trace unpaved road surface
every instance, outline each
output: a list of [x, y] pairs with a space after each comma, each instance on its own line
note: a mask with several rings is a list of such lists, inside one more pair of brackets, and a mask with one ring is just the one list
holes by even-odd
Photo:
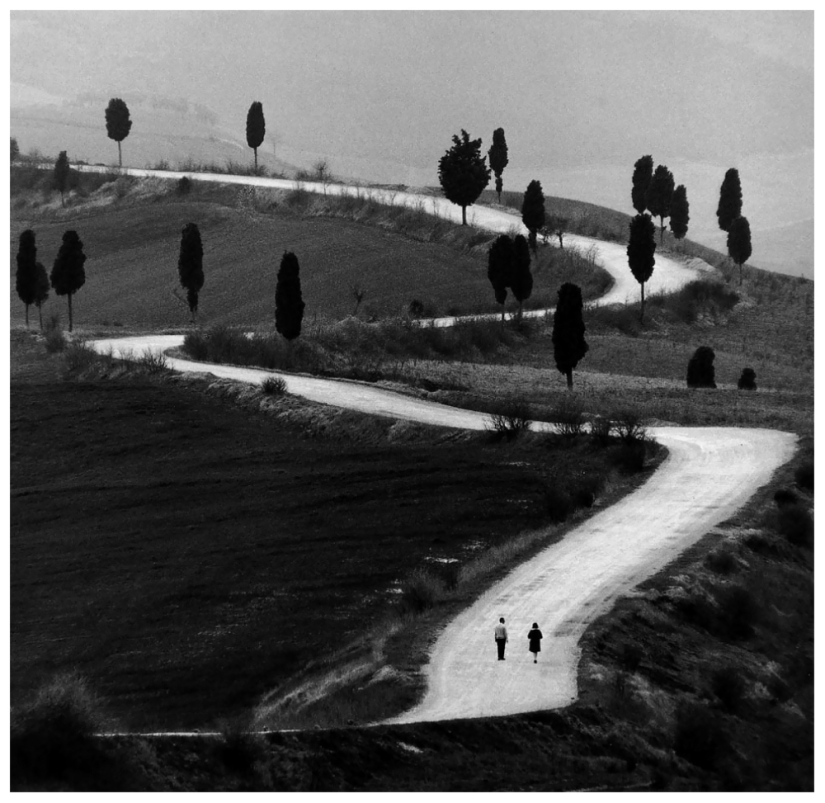
[[[454, 621], [439, 636], [426, 672], [429, 690], [420, 705], [394, 721], [405, 722], [500, 715], [564, 706], [575, 698], [580, 638], [588, 624], [609, 608], [617, 597], [653, 574], [711, 529], [732, 515], [795, 452], [796, 435], [763, 429], [651, 427], [650, 434], [669, 449], [669, 457], [648, 482], [618, 503], [600, 513], [500, 581]], [[289, 392], [319, 402], [374, 414], [444, 426], [484, 430], [487, 415], [410, 398], [362, 383], [283, 374]], [[144, 351], [161, 351], [182, 345], [182, 335], [157, 336], [95, 341], [97, 350], [123, 356]], [[257, 384], [274, 372], [242, 367], [212, 365], [170, 358], [170, 367], [183, 372], [208, 372], [220, 377]], [[506, 661], [497, 662], [492, 629], [502, 615], [506, 620], [510, 636]], [[527, 651], [527, 631], [535, 620], [545, 636], [537, 665]], [[548, 429], [550, 425], [534, 424], [535, 429]]]
[[[415, 207], [421, 206], [424, 211], [456, 223], [461, 223], [461, 209], [444, 198], [410, 192], [405, 192], [340, 184], [324, 184], [316, 182], [300, 182], [284, 179], [205, 173], [191, 173], [131, 168], [123, 168], [121, 172], [139, 177], [156, 177], [175, 179], [187, 176], [192, 180], [276, 189], [292, 190], [299, 186], [310, 192], [318, 194], [360, 196], [370, 197], [381, 204]], [[637, 301], [640, 297], [640, 286], [629, 270], [625, 244], [602, 241], [580, 235], [566, 234], [564, 238], [567, 244], [586, 252], [592, 248], [598, 263], [611, 274], [614, 284], [604, 296], [590, 303], [604, 305]], [[713, 269], [701, 259], [678, 259], [657, 253], [653, 275], [645, 287], [646, 297], [663, 292], [672, 292]], [[468, 220], [472, 225], [493, 232], [508, 233], [512, 228], [527, 234], [520, 215], [500, 209], [477, 205], [468, 208]], [[435, 326], [451, 326], [458, 320], [453, 317], [444, 317], [431, 320]], [[78, 170], [89, 172], [111, 172], [112, 168], [93, 166], [76, 166]], [[536, 317], [545, 314], [546, 310], [533, 310], [524, 313], [526, 317]], [[497, 318], [499, 313], [471, 316], [475, 318]]]

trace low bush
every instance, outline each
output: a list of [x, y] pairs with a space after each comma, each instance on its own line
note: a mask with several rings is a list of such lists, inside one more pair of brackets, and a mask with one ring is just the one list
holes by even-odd
[[176, 193], [179, 195], [186, 195], [190, 193], [192, 186], [192, 181], [186, 176], [182, 176], [179, 180], [176, 185]]
[[80, 372], [86, 370], [97, 362], [99, 356], [95, 350], [85, 342], [79, 341], [75, 341], [66, 346], [63, 353], [63, 357], [67, 368], [73, 372]]
[[444, 597], [446, 585], [443, 579], [423, 569], [416, 569], [402, 585], [400, 603], [402, 610], [408, 612], [421, 613], [430, 608]]
[[588, 307], [586, 311], [588, 328], [594, 331], [614, 329], [627, 336], [636, 337], [641, 333], [642, 327], [637, 310], [631, 306], [610, 305], [606, 306]]
[[792, 490], [785, 488], [779, 488], [774, 495], [774, 501], [778, 508], [788, 505], [793, 505], [799, 503], [799, 498]]
[[733, 639], [746, 639], [753, 635], [754, 627], [760, 617], [760, 610], [755, 595], [747, 588], [739, 584], [722, 588], [717, 595], [719, 610], [715, 629], [720, 635]]
[[251, 717], [239, 716], [219, 721], [218, 728], [220, 738], [216, 746], [216, 752], [218, 757], [231, 772], [242, 773], [249, 773], [254, 769], [256, 764], [266, 756], [266, 745], [262, 736], [252, 731]]
[[715, 671], [711, 678], [711, 690], [729, 712], [734, 714], [739, 711], [745, 694], [746, 684], [740, 670], [732, 666], [727, 666]]
[[674, 749], [677, 754], [694, 764], [704, 769], [711, 770], [727, 755], [730, 749], [729, 737], [719, 719], [706, 706], [693, 702], [684, 702], [677, 708], [674, 741]]
[[627, 473], [638, 473], [644, 469], [647, 455], [647, 444], [646, 440], [631, 440], [621, 443], [613, 456], [613, 462], [623, 471]]
[[529, 406], [524, 401], [513, 400], [501, 404], [498, 411], [490, 414], [489, 423], [489, 429], [498, 435], [507, 437], [508, 439], [513, 438], [524, 432], [528, 431], [531, 425], [531, 412]]
[[67, 345], [67, 340], [60, 327], [50, 328], [46, 327], [45, 334], [45, 346], [48, 353], [56, 353], [64, 351]]
[[801, 488], [812, 491], [814, 490], [814, 464], [813, 460], [809, 460], [802, 463], [796, 470], [794, 476], [797, 485]]
[[643, 650], [639, 644], [627, 642], [622, 645], [618, 660], [621, 667], [626, 671], [631, 672], [635, 672], [640, 665], [643, 657]]
[[676, 602], [676, 608], [683, 620], [690, 624], [701, 628], [710, 632], [713, 628], [717, 618], [717, 613], [712, 603], [703, 595], [695, 594], [679, 598]]
[[602, 416], [596, 416], [591, 419], [590, 426], [590, 436], [601, 446], [607, 446], [611, 441], [611, 437], [613, 433], [613, 423], [610, 417]]
[[754, 369], [746, 367], [747, 368], [743, 368], [742, 373], [738, 381], [738, 388], [741, 390], [748, 390], [755, 391], [757, 388], [756, 381], [756, 375]]
[[632, 443], [645, 441], [647, 437], [646, 431], [642, 423], [642, 418], [639, 413], [631, 409], [623, 408], [613, 412], [610, 416], [614, 433], [625, 443]]
[[731, 550], [723, 547], [715, 550], [709, 553], [705, 560], [707, 567], [717, 574], [728, 575], [734, 572], [738, 567], [738, 563]]
[[804, 505], [796, 503], [782, 505], [777, 514], [778, 530], [792, 545], [809, 548], [813, 546], [814, 530], [814, 521], [812, 515]]
[[271, 376], [264, 379], [261, 384], [261, 389], [264, 394], [277, 397], [283, 396], [287, 391], [287, 386], [286, 381], [281, 377], [275, 376]]
[[584, 407], [580, 399], [565, 395], [557, 404], [549, 414], [549, 420], [555, 424], [558, 433], [566, 437], [574, 437], [580, 435], [584, 430]]
[[167, 358], [161, 351], [146, 351], [135, 361], [138, 365], [150, 374], [161, 374], [166, 373], [170, 370]]
[[545, 510], [550, 520], [554, 523], [562, 523], [571, 515], [575, 508], [574, 504], [569, 495], [565, 490], [555, 485], [551, 485], [546, 489], [544, 497]]

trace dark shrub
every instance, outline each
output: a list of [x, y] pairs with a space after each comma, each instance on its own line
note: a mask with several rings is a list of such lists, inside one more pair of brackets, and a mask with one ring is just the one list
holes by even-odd
[[209, 355], [209, 346], [206, 336], [199, 331], [185, 333], [183, 345], [183, 351], [194, 360], [203, 361], [208, 359]]
[[780, 508], [787, 505], [793, 505], [799, 503], [799, 498], [792, 490], [785, 488], [781, 488], [774, 493], [774, 503]]
[[754, 369], [746, 367], [743, 370], [738, 382], [738, 388], [741, 390], [757, 390], [756, 379], [756, 375]]
[[609, 417], [599, 416], [595, 416], [590, 423], [590, 435], [599, 445], [604, 446], [608, 445], [611, 439], [611, 435], [613, 431], [613, 423]]
[[624, 471], [628, 473], [636, 473], [642, 471], [644, 468], [646, 456], [646, 445], [645, 441], [640, 440], [624, 442], [619, 446], [614, 456], [615, 463]]
[[631, 672], [635, 672], [638, 668], [641, 662], [643, 656], [643, 652], [640, 645], [628, 642], [623, 644], [619, 656], [619, 665], [626, 671]]
[[551, 521], [555, 523], [560, 523], [565, 521], [574, 509], [574, 505], [567, 492], [552, 484], [545, 492], [545, 509]]
[[738, 567], [738, 563], [730, 549], [724, 548], [720, 548], [708, 554], [706, 558], [705, 562], [709, 569], [719, 574], [728, 575], [735, 571]]
[[701, 768], [712, 770], [729, 751], [729, 739], [720, 721], [706, 706], [693, 702], [686, 702], [679, 705], [677, 711], [674, 744], [674, 749], [677, 754]]
[[610, 417], [612, 422], [613, 431], [625, 443], [642, 441], [646, 439], [646, 431], [641, 422], [641, 416], [636, 411], [629, 409], [621, 409], [613, 412]]
[[813, 517], [805, 506], [800, 504], [785, 504], [778, 510], [778, 530], [792, 545], [810, 548], [813, 544], [814, 528]]
[[443, 579], [423, 569], [416, 569], [402, 586], [401, 601], [402, 609], [416, 613], [420, 613], [430, 608], [442, 598], [445, 592], [445, 583]]
[[176, 193], [179, 195], [186, 195], [190, 193], [192, 186], [192, 181], [186, 176], [182, 176], [179, 180], [176, 185]]
[[684, 620], [690, 624], [697, 626], [709, 631], [713, 628], [717, 615], [716, 611], [711, 603], [706, 597], [698, 595], [694, 595], [678, 599], [676, 603], [676, 607]]
[[721, 590], [717, 597], [720, 608], [717, 624], [717, 630], [722, 635], [734, 639], [744, 639], [750, 637], [754, 631], [754, 626], [759, 618], [759, 608], [756, 598], [750, 590], [741, 585], [735, 585]]
[[553, 409], [548, 417], [556, 426], [558, 433], [567, 437], [575, 437], [583, 432], [584, 424], [583, 403], [575, 397], [564, 396]]
[[814, 491], [814, 464], [812, 459], [801, 464], [795, 471], [795, 480], [798, 486], [807, 490]]
[[605, 481], [603, 476], [595, 474], [591, 474], [584, 477], [576, 482], [573, 496], [573, 500], [576, 506], [590, 508], [603, 489]]
[[242, 716], [220, 721], [217, 726], [221, 737], [217, 744], [216, 749], [218, 756], [229, 770], [233, 772], [244, 773], [250, 772], [258, 761], [265, 757], [265, 743], [261, 735], [252, 732], [252, 724], [249, 717]]
[[418, 299], [414, 299], [410, 302], [408, 310], [410, 317], [415, 318], [419, 318], [423, 317], [424, 313], [424, 306], [422, 302]]
[[771, 556], [779, 556], [779, 551], [774, 543], [769, 539], [756, 533], [747, 536], [744, 540], [744, 544], [751, 550], [757, 554]]
[[521, 433], [529, 430], [531, 423], [531, 412], [529, 406], [524, 401], [513, 400], [502, 403], [499, 407], [499, 411], [491, 414], [489, 421], [489, 428], [496, 434], [505, 436], [509, 439], [515, 437]]
[[264, 379], [261, 384], [261, 389], [264, 394], [277, 397], [283, 396], [287, 391], [286, 381], [282, 377], [272, 376]]
[[45, 332], [45, 344], [47, 352], [52, 353], [62, 352], [66, 349], [67, 341], [61, 329], [59, 327], [55, 328], [47, 328]]
[[695, 352], [688, 364], [687, 375], [687, 386], [690, 388], [716, 388], [715, 377], [715, 370], [713, 364], [715, 357], [713, 349], [707, 346], [700, 346]]
[[713, 692], [727, 710], [732, 713], [736, 713], [740, 708], [745, 693], [746, 683], [740, 671], [731, 665], [717, 670], [713, 674], [711, 680], [711, 688]]

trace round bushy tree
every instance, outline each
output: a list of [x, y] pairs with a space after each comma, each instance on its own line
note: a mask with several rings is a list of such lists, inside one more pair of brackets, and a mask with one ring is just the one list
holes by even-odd
[[498, 202], [501, 203], [501, 192], [503, 187], [502, 174], [504, 169], [508, 163], [508, 151], [503, 128], [496, 128], [493, 134], [493, 142], [491, 147], [488, 152], [489, 164], [495, 175], [496, 179], [496, 190], [498, 197]]
[[536, 253], [536, 233], [545, 225], [545, 197], [539, 180], [534, 180], [529, 183], [524, 195], [522, 207], [522, 221], [529, 232], [529, 246]]
[[25, 306], [26, 327], [29, 327], [29, 306], [37, 301], [37, 264], [36, 257], [37, 253], [35, 233], [29, 228], [19, 235], [19, 246], [16, 258], [17, 264], [16, 277], [16, 293]]
[[685, 185], [678, 185], [674, 192], [671, 206], [670, 227], [674, 237], [678, 240], [683, 239], [686, 235], [688, 230], [689, 216], [689, 207]]
[[527, 239], [522, 235], [516, 235], [513, 244], [513, 253], [514, 259], [510, 285], [513, 295], [519, 303], [518, 321], [522, 321], [523, 307], [523, 302], [530, 297], [533, 285], [533, 277], [530, 271], [531, 257]]
[[639, 214], [643, 214], [647, 206], [646, 196], [649, 185], [653, 175], [653, 160], [651, 155], [646, 155], [637, 160], [634, 166], [634, 171], [632, 179], [632, 205]]
[[302, 321], [305, 305], [302, 299], [299, 262], [295, 254], [291, 252], [285, 252], [282, 258], [277, 278], [275, 298], [275, 319], [277, 332], [290, 341], [300, 336]]
[[674, 176], [665, 165], [658, 165], [654, 172], [646, 192], [646, 205], [652, 216], [660, 218], [660, 244], [663, 240], [664, 224], [664, 217], [669, 217], [671, 213], [671, 207], [674, 190]]
[[85, 272], [84, 265], [87, 257], [83, 252], [83, 244], [75, 230], [68, 230], [63, 235], [62, 242], [52, 268], [50, 279], [52, 287], [57, 295], [66, 295], [68, 302], [69, 324], [69, 332], [73, 329], [72, 297], [85, 283]]
[[514, 244], [509, 235], [503, 234], [496, 238], [488, 251], [488, 278], [494, 290], [496, 302], [502, 305], [502, 322], [504, 322], [505, 311], [504, 306], [507, 296], [507, 289], [511, 283], [511, 275], [515, 259]]
[[644, 311], [644, 285], [651, 277], [655, 263], [655, 226], [649, 214], [639, 214], [631, 220], [629, 241], [627, 249], [628, 261], [631, 271], [641, 287], [641, 311], [640, 320], [643, 321]]
[[263, 143], [265, 135], [265, 122], [261, 102], [255, 101], [251, 105], [248, 111], [246, 123], [246, 137], [248, 145], [254, 152], [254, 158], [255, 170], [257, 173], [258, 168], [257, 155], [257, 148]]
[[132, 123], [127, 105], [121, 98], [111, 98], [105, 113], [107, 136], [118, 143], [119, 166], [122, 166], [121, 142], [129, 135]]
[[462, 225], [466, 225], [466, 207], [474, 203], [489, 182], [490, 172], [481, 153], [481, 139], [470, 140], [467, 132], [462, 129], [460, 139], [458, 135], [453, 136], [453, 146], [440, 158], [438, 171], [439, 179], [445, 197], [462, 208]]
[[738, 388], [741, 390], [757, 390], [756, 375], [754, 368], [746, 367], [742, 369], [742, 373], [738, 381]]
[[54, 188], [60, 192], [61, 198], [61, 205], [64, 206], [64, 192], [68, 189], [70, 173], [70, 165], [66, 151], [61, 151], [55, 163], [53, 175], [53, 182]]
[[689, 361], [687, 371], [687, 386], [690, 388], [716, 388], [715, 377], [715, 369], [713, 364], [715, 357], [715, 353], [712, 348], [705, 346], [699, 346]]
[[203, 249], [201, 237], [198, 226], [191, 222], [186, 224], [182, 230], [179, 255], [178, 266], [180, 284], [187, 292], [187, 300], [190, 310], [191, 320], [194, 322], [198, 307], [199, 293], [204, 283], [203, 260]]
[[728, 253], [730, 257], [739, 267], [739, 272], [740, 286], [743, 279], [742, 266], [750, 257], [752, 253], [751, 234], [749, 223], [746, 217], [741, 216], [732, 221], [728, 234], [727, 241]]
[[731, 167], [726, 173], [720, 188], [720, 197], [716, 214], [718, 221], [719, 229], [728, 232], [733, 221], [741, 215], [742, 207], [742, 192], [739, 174], [737, 169]]
[[558, 301], [554, 316], [552, 338], [556, 366], [561, 373], [566, 376], [568, 389], [572, 389], [573, 385], [572, 372], [590, 348], [583, 337], [586, 329], [583, 319], [583, 304], [581, 290], [576, 284], [564, 283], [558, 291]]

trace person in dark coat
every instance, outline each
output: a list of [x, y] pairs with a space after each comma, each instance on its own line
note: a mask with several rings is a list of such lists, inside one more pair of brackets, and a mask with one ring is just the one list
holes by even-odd
[[540, 643], [543, 636], [537, 624], [538, 623], [533, 623], [532, 628], [528, 633], [529, 647], [529, 651], [534, 654], [534, 663], [537, 663], [537, 656], [541, 649]]

